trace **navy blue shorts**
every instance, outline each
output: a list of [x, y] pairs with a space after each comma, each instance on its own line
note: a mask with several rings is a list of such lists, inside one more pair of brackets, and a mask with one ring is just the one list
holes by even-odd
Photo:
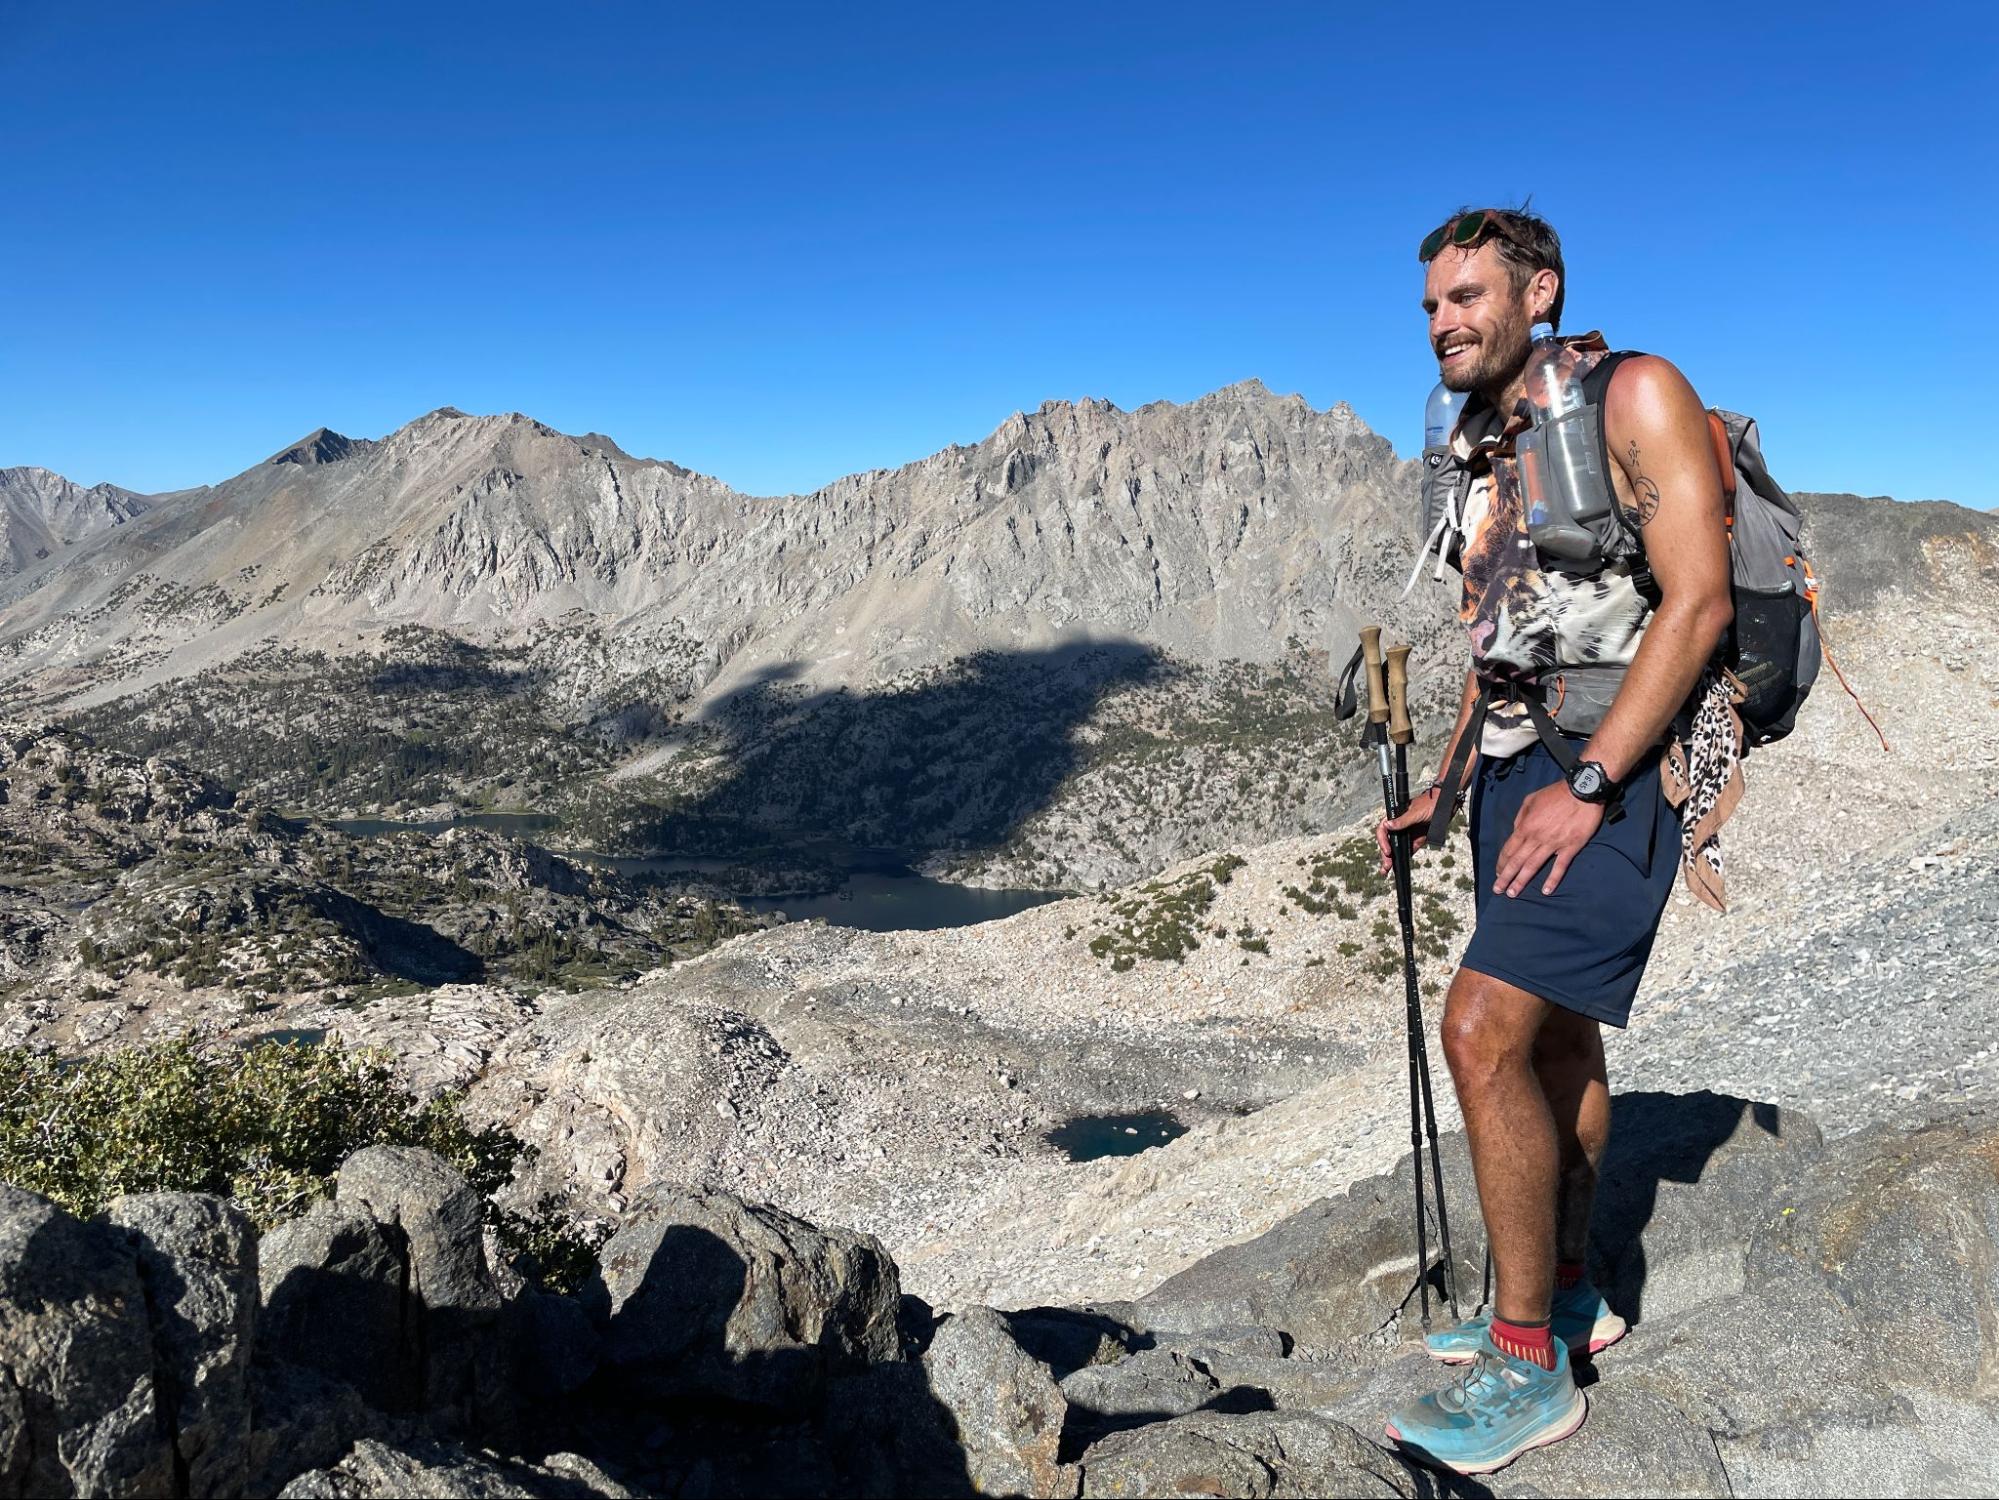
[[1496, 761], [1481, 754], [1470, 790], [1469, 819], [1477, 884], [1475, 930], [1461, 962], [1464, 967], [1506, 982], [1567, 1009], [1617, 1027], [1625, 1026], [1680, 866], [1680, 825], [1661, 789], [1658, 752], [1649, 755], [1625, 787], [1623, 818], [1604, 824], [1577, 855], [1553, 894], [1541, 893], [1548, 866], [1536, 871], [1518, 895], [1510, 898], [1492, 889], [1498, 857], [1527, 795], [1564, 780], [1560, 767], [1543, 744]]

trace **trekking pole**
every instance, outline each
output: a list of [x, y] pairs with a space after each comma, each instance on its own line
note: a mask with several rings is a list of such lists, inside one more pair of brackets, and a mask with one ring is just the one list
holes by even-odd
[[[1389, 820], [1399, 816], [1390, 746], [1390, 707], [1379, 626], [1367, 626], [1360, 633], [1368, 683], [1369, 721], [1363, 740], [1377, 749], [1384, 804]], [[1420, 1298], [1421, 1326], [1427, 1335], [1431, 1325], [1418, 1063], [1420, 1038], [1414, 1022], [1410, 1023], [1408, 1042], [1412, 1162], [1415, 1202], [1416, 1278]], [[1402, 834], [1395, 832], [1389, 836], [1398, 892], [1402, 889], [1406, 850]], [[1405, 943], [1410, 939], [1411, 925], [1403, 907]], [[1405, 960], [1414, 951], [1405, 946]]]
[[[1444, 1289], [1454, 1320], [1462, 1321], [1447, 1209], [1415, 955], [1411, 831], [1403, 830], [1391, 834], [1391, 848], [1400, 856], [1393, 860], [1403, 941], [1408, 1029], [1412, 1054], [1412, 1069], [1420, 1084], [1422, 1110], [1435, 1189], [1438, 1228], [1444, 1263]], [[1394, 804], [1397, 816], [1409, 806], [1407, 752], [1414, 735], [1407, 702], [1407, 662], [1412, 648], [1406, 645], [1389, 648], [1386, 654], [1386, 685], [1390, 708], [1389, 739], [1394, 747]]]

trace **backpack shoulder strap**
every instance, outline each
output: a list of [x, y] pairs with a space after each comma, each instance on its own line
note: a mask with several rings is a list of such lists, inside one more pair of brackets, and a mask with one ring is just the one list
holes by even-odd
[[[1657, 607], [1661, 594], [1645, 559], [1642, 536], [1626, 517], [1622, 507], [1614, 504], [1612, 508], [1617, 524], [1632, 544], [1633, 581], [1648, 605]], [[1613, 375], [1625, 360], [1643, 354], [1635, 349], [1610, 352], [1585, 373], [1581, 383], [1586, 404], [1601, 407]], [[1613, 460], [1608, 447], [1607, 420], [1598, 420], [1599, 460], [1605, 483], [1614, 486]]]
[[1639, 356], [1644, 351], [1630, 350], [1620, 350], [1609, 353], [1583, 376], [1582, 387], [1586, 402], [1592, 405], [1601, 405], [1611, 379], [1619, 365], [1627, 359]]
[[[1642, 351], [1622, 350], [1609, 353], [1586, 372], [1581, 383], [1586, 404], [1601, 407], [1604, 401], [1611, 380], [1617, 369], [1625, 360], [1640, 355]], [[1598, 423], [1599, 449], [1599, 460], [1606, 483], [1614, 483], [1611, 457], [1608, 447], [1607, 422], [1600, 419]], [[1617, 513], [1621, 524], [1623, 515], [1620, 508]]]
[[[1724, 501], [1732, 515], [1737, 491], [1737, 458], [1745, 436], [1750, 444], [1750, 452], [1760, 465], [1760, 452], [1754, 448], [1754, 428], [1751, 420], [1713, 409], [1708, 412], [1709, 434], [1724, 492]], [[1584, 375], [1582, 386], [1586, 403], [1601, 406], [1615, 371], [1624, 360], [1640, 355], [1643, 351], [1623, 350], [1609, 353]], [[1606, 475], [1610, 474], [1607, 436], [1605, 432], [1602, 457]], [[1786, 508], [1796, 509], [1785, 502]]]

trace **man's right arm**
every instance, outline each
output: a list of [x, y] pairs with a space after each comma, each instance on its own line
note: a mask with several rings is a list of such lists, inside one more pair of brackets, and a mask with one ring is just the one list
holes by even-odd
[[[1401, 816], [1393, 820], [1383, 819], [1377, 825], [1376, 833], [1382, 873], [1388, 873], [1391, 867], [1389, 832], [1414, 827], [1418, 830], [1413, 836], [1410, 847], [1412, 853], [1426, 845], [1428, 828], [1440, 790], [1433, 785], [1411, 799], [1410, 805]], [[1456, 725], [1437, 764], [1439, 772], [1450, 763], [1459, 739], [1466, 733], [1477, 699], [1477, 679], [1475, 671], [1468, 669]], [[1463, 785], [1467, 785], [1478, 758], [1478, 749], [1474, 746], [1466, 763]]]

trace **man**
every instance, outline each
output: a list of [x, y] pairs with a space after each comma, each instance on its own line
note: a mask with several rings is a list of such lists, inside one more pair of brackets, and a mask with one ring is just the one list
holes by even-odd
[[[1414, 848], [1447, 828], [1461, 761], [1467, 767], [1478, 906], [1475, 931], [1448, 995], [1441, 1036], [1464, 1118], [1497, 1280], [1491, 1313], [1428, 1340], [1432, 1355], [1470, 1366], [1457, 1384], [1395, 1412], [1387, 1433], [1418, 1456], [1462, 1473], [1485, 1473], [1577, 1430], [1587, 1410], [1568, 1356], [1616, 1341], [1625, 1329], [1583, 1274], [1588, 1221], [1611, 1116], [1600, 1024], [1624, 1025], [1680, 862], [1682, 840], [1661, 776], [1662, 747], [1682, 709], [1726, 688], [1708, 667], [1732, 617], [1722, 482], [1702, 401], [1667, 360], [1633, 355], [1615, 365], [1599, 406], [1623, 545], [1584, 563], [1548, 556], [1533, 541], [1514, 442], [1545, 392], [1546, 352], [1530, 362], [1530, 326], [1560, 323], [1566, 272], [1551, 226], [1528, 213], [1487, 210], [1456, 214], [1422, 243], [1429, 336], [1446, 386], [1472, 395], [1451, 441], [1454, 460], [1469, 478], [1456, 533], [1472, 659], [1444, 776], [1377, 832], [1386, 872], [1390, 829], [1411, 829]], [[1598, 335], [1562, 339], [1561, 365], [1578, 380], [1609, 354]]]

